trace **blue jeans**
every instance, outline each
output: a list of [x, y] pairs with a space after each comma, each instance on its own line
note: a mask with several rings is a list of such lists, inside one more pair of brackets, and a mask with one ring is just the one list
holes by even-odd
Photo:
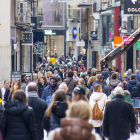
[[135, 108], [140, 107], [140, 99], [132, 99], [132, 104], [133, 108]]

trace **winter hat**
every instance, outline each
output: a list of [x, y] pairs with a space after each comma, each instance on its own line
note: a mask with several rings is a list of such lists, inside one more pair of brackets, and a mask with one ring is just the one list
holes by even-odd
[[74, 92], [85, 95], [85, 92], [84, 88], [80, 87], [75, 87], [73, 91]]

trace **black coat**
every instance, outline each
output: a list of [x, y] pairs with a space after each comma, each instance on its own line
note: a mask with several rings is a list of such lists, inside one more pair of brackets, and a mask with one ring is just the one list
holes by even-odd
[[1, 102], [0, 105], [0, 122], [3, 114], [4, 108]]
[[109, 101], [106, 105], [105, 114], [104, 112], [103, 127], [103, 133], [105, 137], [109, 137], [109, 140], [125, 140], [129, 138], [129, 136], [130, 132], [134, 133], [135, 131], [136, 122], [133, 108], [131, 104], [125, 101], [124, 100], [122, 95], [116, 95], [112, 101]]
[[67, 110], [68, 106], [66, 102], [60, 101], [56, 101], [52, 109], [51, 117], [49, 118], [45, 118], [44, 121], [44, 125], [43, 123], [45, 130], [46, 128], [47, 133], [48, 132], [55, 129], [55, 128], [59, 128], [60, 126], [60, 120], [65, 117], [65, 111]]
[[45, 112], [47, 108], [47, 106], [46, 102], [41, 99], [37, 97], [28, 97], [28, 102], [29, 106], [33, 108], [34, 109], [35, 119], [35, 124], [37, 127], [36, 126], [37, 130], [37, 134], [38, 140], [42, 140], [43, 138], [43, 125], [42, 125]]
[[10, 101], [8, 102], [4, 105], [5, 109], [4, 113], [1, 120], [1, 131], [3, 139], [4, 140], [37, 140], [36, 130], [35, 126], [34, 117], [34, 113], [32, 108], [30, 107], [29, 107], [22, 102], [21, 102], [18, 100], [13, 100], [15, 101]]
[[6, 102], [10, 100], [11, 100], [12, 96], [11, 97], [9, 96], [10, 92], [10, 88], [9, 86], [6, 90], [4, 97], [4, 101]]
[[41, 99], [42, 95], [44, 88], [48, 85], [42, 85], [40, 82], [37, 84], [38, 88], [38, 94]]

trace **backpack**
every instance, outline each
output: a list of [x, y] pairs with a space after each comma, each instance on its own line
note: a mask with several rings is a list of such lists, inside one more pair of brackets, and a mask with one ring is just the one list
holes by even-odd
[[139, 97], [139, 91], [138, 87], [133, 87], [132, 90], [132, 97]]
[[[99, 108], [97, 101], [96, 100], [94, 107], [92, 109], [92, 120], [102, 120], [103, 117], [103, 113], [102, 112]], [[102, 98], [102, 97], [101, 96], [101, 98]]]

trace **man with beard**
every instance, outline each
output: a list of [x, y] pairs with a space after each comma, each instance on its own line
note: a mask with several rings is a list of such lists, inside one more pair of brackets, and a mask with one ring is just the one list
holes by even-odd
[[57, 88], [58, 90], [59, 85], [57, 83], [57, 79], [55, 77], [51, 77], [50, 82], [50, 84], [46, 87], [44, 88], [41, 99], [44, 99], [42, 100], [46, 101], [48, 107], [49, 106], [51, 99], [52, 96], [55, 91], [56, 93]]

